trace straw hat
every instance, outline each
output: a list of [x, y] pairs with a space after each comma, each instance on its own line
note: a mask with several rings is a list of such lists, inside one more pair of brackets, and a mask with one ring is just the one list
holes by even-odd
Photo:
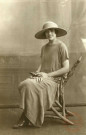
[[56, 33], [57, 38], [58, 37], [63, 36], [67, 34], [67, 31], [63, 29], [59, 28], [57, 24], [53, 22], [49, 21], [47, 22], [46, 22], [43, 26], [42, 30], [41, 30], [35, 34], [35, 37], [38, 39], [46, 39], [46, 38], [45, 34], [46, 30], [51, 29], [55, 29]]

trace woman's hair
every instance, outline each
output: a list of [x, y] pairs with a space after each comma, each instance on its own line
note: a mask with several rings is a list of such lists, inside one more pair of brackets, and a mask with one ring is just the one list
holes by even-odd
[[[49, 29], [54, 29], [55, 31], [56, 36], [57, 34], [58, 33], [56, 29], [52, 28]], [[46, 36], [46, 34], [45, 34], [47, 30], [44, 32], [44, 36]]]

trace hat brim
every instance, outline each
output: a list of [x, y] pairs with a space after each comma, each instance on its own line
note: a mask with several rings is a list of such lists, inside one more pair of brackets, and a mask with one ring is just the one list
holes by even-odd
[[[63, 36], [67, 34], [67, 31], [63, 29], [59, 28], [54, 28], [56, 27], [52, 28], [53, 29], [55, 29], [56, 33], [56, 37], [60, 37]], [[43, 30], [42, 30], [36, 33], [35, 36], [37, 39], [46, 39], [46, 35], [45, 34], [46, 30], [48, 30], [48, 28]]]

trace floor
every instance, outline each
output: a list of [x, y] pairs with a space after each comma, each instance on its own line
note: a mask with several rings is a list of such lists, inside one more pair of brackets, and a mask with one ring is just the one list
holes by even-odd
[[76, 116], [70, 117], [68, 118], [73, 121], [76, 124], [72, 126], [70, 125], [65, 124], [64, 122], [58, 119], [56, 119], [46, 118], [44, 122], [42, 127], [40, 128], [31, 127], [27, 127], [20, 129], [12, 129], [12, 127], [17, 121], [21, 113], [22, 112], [18, 109], [0, 109], [0, 135], [86, 135], [86, 107], [70, 107], [72, 108], [67, 108], [76, 114], [74, 115]]

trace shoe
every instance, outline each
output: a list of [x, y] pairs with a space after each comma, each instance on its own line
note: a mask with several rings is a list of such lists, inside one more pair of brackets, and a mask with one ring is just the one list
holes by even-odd
[[13, 129], [17, 129], [22, 128], [27, 126], [27, 124], [24, 119], [22, 122], [17, 124], [13, 126]]

